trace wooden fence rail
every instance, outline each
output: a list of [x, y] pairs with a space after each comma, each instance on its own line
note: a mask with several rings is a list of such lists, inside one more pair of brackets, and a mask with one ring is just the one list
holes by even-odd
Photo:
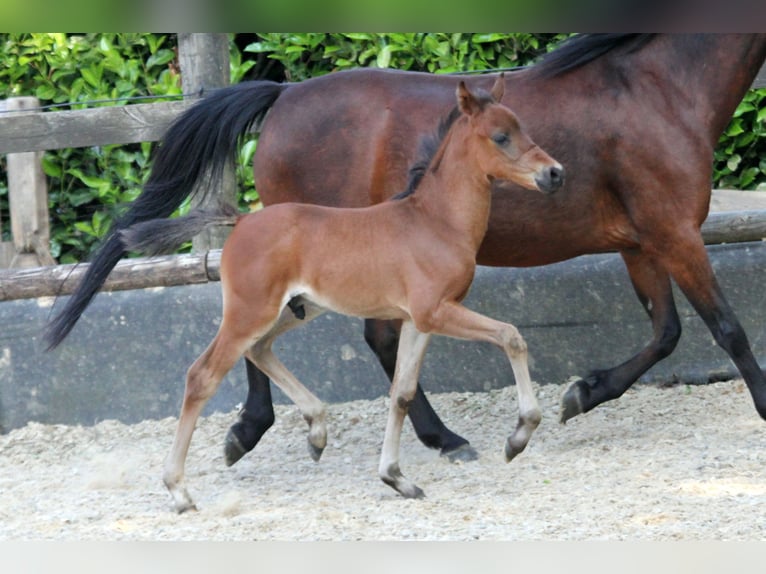
[[[166, 287], [220, 281], [220, 249], [215, 249], [204, 253], [128, 259], [119, 262], [110, 275], [103, 287], [104, 292], [155, 287]], [[71, 294], [86, 271], [88, 264], [50, 266], [28, 269], [18, 269], [0, 270], [0, 301]], [[712, 212], [701, 229], [706, 244], [758, 241], [766, 236], [766, 211]]]

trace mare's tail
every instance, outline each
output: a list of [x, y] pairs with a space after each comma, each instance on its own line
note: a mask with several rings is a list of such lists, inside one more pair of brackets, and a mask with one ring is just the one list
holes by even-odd
[[44, 335], [49, 350], [59, 345], [68, 334], [103, 284], [110, 272], [126, 252], [119, 234], [121, 230], [142, 221], [169, 217], [193, 191], [214, 188], [221, 179], [224, 167], [232, 159], [241, 139], [255, 123], [261, 120], [280, 95], [289, 85], [266, 81], [245, 82], [213, 92], [179, 116], [168, 129], [154, 158], [150, 176], [142, 191], [125, 214], [116, 220], [89, 266], [81, 282], [62, 310], [49, 322]]
[[214, 225], [228, 226], [234, 225], [241, 215], [236, 208], [221, 202], [216, 210], [197, 209], [190, 211], [187, 215], [171, 219], [163, 218], [149, 220], [137, 223], [127, 228], [120, 230], [119, 235], [124, 250], [136, 252], [149, 256], [161, 255], [174, 252], [184, 243], [190, 240], [209, 226]]

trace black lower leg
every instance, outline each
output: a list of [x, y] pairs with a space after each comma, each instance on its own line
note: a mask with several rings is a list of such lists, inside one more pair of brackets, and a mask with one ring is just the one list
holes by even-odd
[[248, 360], [246, 366], [248, 382], [248, 393], [245, 405], [239, 414], [238, 420], [230, 428], [226, 436], [224, 451], [226, 464], [230, 466], [236, 462], [255, 447], [263, 435], [273, 424], [275, 419], [269, 378]]

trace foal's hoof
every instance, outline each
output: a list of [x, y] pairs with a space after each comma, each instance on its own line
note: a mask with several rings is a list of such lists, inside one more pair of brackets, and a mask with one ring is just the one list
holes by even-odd
[[183, 514], [187, 512], [195, 512], [198, 510], [196, 506], [193, 502], [184, 503], [176, 506], [175, 509], [178, 514]]
[[322, 446], [321, 448], [311, 443], [310, 439], [307, 443], [309, 454], [314, 462], [318, 462], [322, 456], [324, 448]]
[[527, 444], [520, 445], [514, 444], [510, 437], [506, 442], [504, 451], [506, 463], [510, 462], [519, 454], [525, 450]]
[[562, 395], [560, 403], [560, 414], [559, 419], [560, 423], [564, 424], [570, 419], [584, 412], [582, 404], [582, 398], [583, 389], [587, 388], [587, 384], [584, 380], [580, 379], [573, 382], [567, 387]]
[[424, 491], [416, 485], [404, 477], [397, 462], [380, 469], [379, 476], [384, 483], [392, 488], [405, 498], [414, 499], [421, 499], [425, 497]]
[[244, 447], [235, 433], [233, 427], [229, 429], [229, 430], [225, 438], [224, 447], [224, 456], [226, 466], [231, 466], [238, 461], [251, 450]]
[[478, 460], [479, 456], [478, 452], [469, 443], [465, 443], [451, 450], [442, 449], [441, 456], [446, 457], [451, 463], [462, 462], [470, 462]]
[[404, 497], [410, 499], [425, 499], [425, 494], [423, 490], [417, 486], [413, 484], [409, 489], [399, 490], [399, 493]]

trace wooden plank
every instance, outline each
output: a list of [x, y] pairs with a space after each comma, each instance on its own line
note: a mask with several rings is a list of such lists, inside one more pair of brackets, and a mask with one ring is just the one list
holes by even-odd
[[[0, 154], [113, 144], [121, 144], [160, 140], [169, 124], [180, 113], [193, 104], [193, 100], [183, 101], [137, 104], [68, 111], [42, 112], [33, 115], [16, 117], [5, 113], [0, 114]], [[766, 87], [766, 65], [759, 72], [753, 84], [754, 88]], [[0, 100], [0, 112], [5, 106]]]
[[701, 230], [706, 245], [726, 243], [733, 243], [763, 240], [766, 236], [766, 211], [760, 210], [744, 211], [711, 213], [703, 224]]
[[[115, 291], [154, 287], [165, 287], [203, 283], [220, 280], [220, 249], [203, 254], [173, 255], [160, 257], [127, 259], [118, 263], [103, 286], [102, 291]], [[64, 295], [69, 295], [74, 291], [88, 268], [88, 264], [39, 267], [31, 269], [0, 270], [0, 301]]]
[[175, 117], [192, 105], [192, 101], [176, 101], [95, 108], [84, 110], [33, 113], [28, 115], [0, 114], [0, 153], [13, 153], [51, 150], [65, 148], [134, 143], [160, 140]]
[[[126, 259], [117, 264], [103, 287], [103, 291], [113, 291], [157, 287], [166, 287], [207, 282], [220, 280], [220, 250], [216, 249], [205, 253], [147, 258]], [[0, 301], [49, 296], [67, 295], [72, 293], [87, 269], [87, 264], [53, 266], [30, 269], [0, 270]], [[766, 210], [712, 213], [702, 227], [702, 234], [706, 244], [731, 243], [758, 241], [766, 237]]]
[[[8, 266], [17, 267], [35, 267], [56, 264], [49, 251], [50, 232], [47, 186], [46, 178], [42, 168], [42, 151], [7, 154], [8, 193], [12, 235], [15, 254]], [[15, 116], [32, 113], [26, 110], [39, 108], [39, 100], [35, 97], [21, 97], [6, 100], [7, 110]]]

